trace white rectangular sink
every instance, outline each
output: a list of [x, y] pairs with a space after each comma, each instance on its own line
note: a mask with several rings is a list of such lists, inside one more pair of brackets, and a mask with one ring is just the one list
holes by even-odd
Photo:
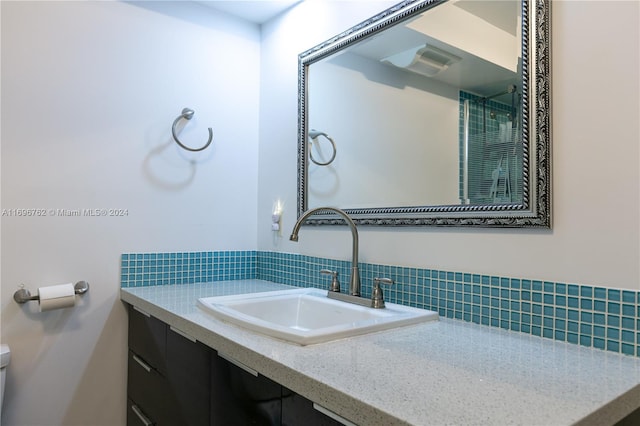
[[295, 289], [227, 296], [198, 298], [198, 306], [206, 312], [222, 320], [277, 338], [302, 345], [314, 344], [352, 336], [424, 322], [438, 320], [439, 316], [437, 312], [389, 303], [382, 309], [376, 309], [327, 298], [327, 291], [312, 288]]

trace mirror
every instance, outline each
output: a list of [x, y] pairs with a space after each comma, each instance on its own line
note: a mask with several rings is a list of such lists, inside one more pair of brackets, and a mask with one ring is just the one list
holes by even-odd
[[[407, 0], [299, 55], [298, 204], [298, 218], [309, 208], [331, 206], [343, 209], [360, 225], [409, 226], [551, 227], [550, 198], [550, 55], [549, 46], [550, 6], [548, 0], [527, 1], [441, 0]], [[312, 215], [307, 224], [343, 224], [342, 220], [328, 212]]]

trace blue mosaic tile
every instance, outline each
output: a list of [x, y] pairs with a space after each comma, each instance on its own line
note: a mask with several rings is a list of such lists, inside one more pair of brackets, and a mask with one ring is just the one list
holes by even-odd
[[568, 288], [568, 295], [576, 297], [580, 295], [580, 289], [578, 285], [573, 284], [569, 284], [567, 288]]
[[555, 286], [554, 283], [550, 282], [544, 282], [543, 285], [543, 291], [546, 293], [554, 293]]
[[596, 287], [594, 290], [594, 298], [599, 299], [606, 299], [607, 295], [607, 290], [606, 288]]
[[621, 348], [621, 352], [626, 355], [630, 355], [633, 356], [635, 355], [635, 346], [631, 344], [622, 343]]
[[579, 338], [578, 334], [572, 333], [567, 333], [567, 341], [570, 343], [574, 344], [578, 344], [579, 342]]
[[603, 300], [594, 300], [593, 304], [593, 308], [595, 311], [602, 312], [606, 312], [607, 308], [606, 306], [606, 302]]
[[625, 303], [625, 304], [622, 305], [622, 315], [630, 317], [633, 317], [635, 314], [635, 306], [630, 304]]
[[621, 338], [622, 342], [629, 343], [633, 343], [634, 341], [634, 332], [626, 330], [622, 330], [621, 334]]
[[568, 321], [567, 324], [567, 329], [569, 332], [578, 333], [579, 331], [579, 323], [574, 321]]
[[633, 318], [623, 317], [622, 316], [621, 323], [622, 328], [627, 329], [633, 330], [635, 327], [635, 322]]
[[622, 301], [625, 303], [635, 304], [636, 302], [636, 292], [624, 290], [622, 293]]
[[586, 297], [589, 298], [593, 297], [593, 288], [589, 286], [581, 286], [580, 290], [580, 294], [582, 297]]
[[594, 313], [593, 316], [593, 318], [594, 324], [601, 325], [605, 325], [606, 323], [606, 316], [603, 314], [598, 313]]
[[579, 311], [570, 309], [570, 310], [567, 311], [567, 316], [568, 320], [573, 321], [579, 321], [580, 317]]
[[621, 320], [621, 319], [619, 316], [615, 315], [607, 315], [607, 326], [610, 326], [620, 328]]
[[579, 299], [576, 297], [568, 297], [567, 300], [567, 306], [571, 308], [579, 308]]

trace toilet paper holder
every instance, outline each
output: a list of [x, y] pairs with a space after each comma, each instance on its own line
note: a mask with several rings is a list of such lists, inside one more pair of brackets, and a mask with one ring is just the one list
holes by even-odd
[[[16, 302], [21, 304], [25, 303], [29, 301], [39, 301], [39, 295], [32, 296], [29, 290], [21, 288], [15, 292], [13, 297]], [[82, 295], [89, 290], [89, 283], [85, 281], [78, 281], [74, 286], [74, 291], [76, 295]]]

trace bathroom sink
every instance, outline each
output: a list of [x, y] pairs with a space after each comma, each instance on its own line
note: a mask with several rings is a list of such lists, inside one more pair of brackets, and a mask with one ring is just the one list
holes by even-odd
[[248, 329], [273, 337], [302, 345], [314, 344], [357, 335], [419, 323], [438, 320], [438, 312], [420, 309], [391, 303], [387, 303], [385, 309], [374, 309], [327, 298], [327, 291], [313, 288], [295, 289], [227, 296], [199, 298], [198, 305], [201, 309], [217, 318]]

